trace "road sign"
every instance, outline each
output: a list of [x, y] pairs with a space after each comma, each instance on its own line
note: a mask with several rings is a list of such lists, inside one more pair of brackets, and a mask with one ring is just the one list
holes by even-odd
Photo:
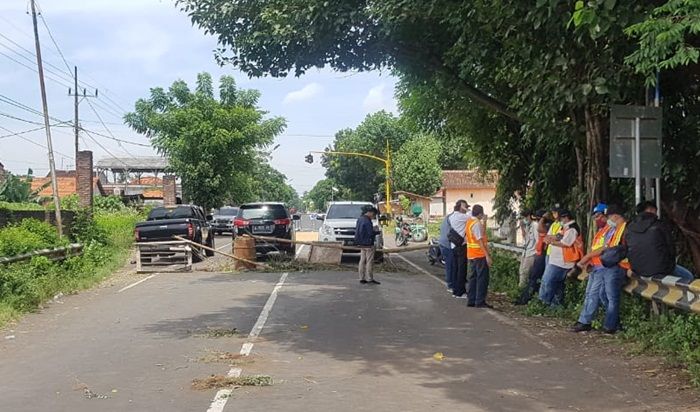
[[[609, 169], [610, 177], [634, 178], [638, 176], [637, 169], [641, 170], [639, 177], [658, 178], [661, 174], [661, 167], [662, 157], [661, 153], [662, 133], [662, 111], [660, 107], [644, 106], [633, 106], [613, 105], [611, 109], [610, 122], [610, 148]], [[639, 157], [639, 167], [637, 167], [637, 153]], [[638, 138], [639, 143], [635, 144]]]

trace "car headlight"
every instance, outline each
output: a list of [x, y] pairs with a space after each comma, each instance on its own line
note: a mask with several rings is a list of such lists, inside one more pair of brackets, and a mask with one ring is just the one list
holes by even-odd
[[330, 226], [325, 224], [321, 226], [321, 233], [328, 236], [333, 235], [333, 228]]

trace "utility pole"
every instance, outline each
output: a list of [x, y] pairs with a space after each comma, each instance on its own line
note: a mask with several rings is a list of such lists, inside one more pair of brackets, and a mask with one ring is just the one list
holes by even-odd
[[59, 194], [55, 168], [55, 163], [52, 145], [52, 141], [50, 128], [46, 90], [44, 76], [38, 30], [36, 10], [35, 0], [31, 0], [31, 7], [37, 62], [40, 86], [41, 93], [43, 114], [46, 133], [49, 163], [53, 196], [55, 211], [56, 223], [59, 237], [62, 237], [63, 233]]
[[87, 94], [85, 87], [80, 95], [78, 84], [78, 70], [77, 66], [74, 66], [74, 89], [69, 88], [68, 93], [69, 96], [74, 97], [74, 123], [75, 155], [77, 160], [79, 148], [79, 133], [80, 129], [79, 120], [79, 109], [80, 97], [85, 98], [98, 97], [98, 90], [95, 90], [95, 94]]

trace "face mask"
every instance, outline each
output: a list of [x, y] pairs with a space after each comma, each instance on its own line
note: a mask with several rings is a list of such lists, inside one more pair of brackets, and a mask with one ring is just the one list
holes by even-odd
[[595, 223], [597, 228], [600, 229], [601, 229], [606, 226], [607, 222], [605, 220], [601, 219], [596, 219]]
[[616, 227], [617, 225], [613, 220], [609, 219], [607, 221], [607, 225], [609, 225], [611, 227]]

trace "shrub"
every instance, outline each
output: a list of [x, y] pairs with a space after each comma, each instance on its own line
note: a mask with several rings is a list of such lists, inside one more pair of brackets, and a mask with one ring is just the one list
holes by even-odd
[[120, 197], [113, 195], [108, 196], [96, 196], [93, 201], [93, 204], [96, 212], [97, 211], [115, 212], [125, 209], [125, 206]]
[[55, 228], [49, 224], [35, 219], [24, 219], [18, 224], [9, 226], [0, 230], [0, 256], [13, 256], [30, 252], [35, 250], [58, 247], [65, 244], [65, 241], [59, 240]]

